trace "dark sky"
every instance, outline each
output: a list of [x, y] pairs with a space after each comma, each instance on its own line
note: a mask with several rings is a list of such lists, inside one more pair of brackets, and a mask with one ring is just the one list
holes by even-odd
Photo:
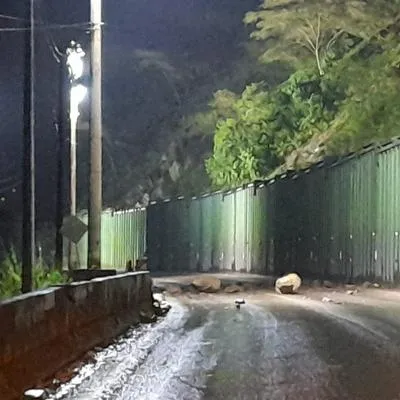
[[[111, 86], [109, 80], [113, 79], [112, 85], [128, 87], [137, 88], [138, 83], [132, 73], [128, 79], [122, 74], [118, 79], [118, 60], [138, 49], [144, 49], [162, 52], [172, 57], [180, 57], [184, 56], [194, 62], [210, 64], [214, 68], [218, 68], [234, 56], [239, 41], [245, 37], [241, 21], [245, 12], [257, 6], [258, 0], [104, 0], [104, 81]], [[84, 29], [74, 28], [37, 33], [36, 64], [36, 91], [37, 119], [36, 123], [38, 216], [42, 219], [53, 212], [53, 202], [55, 187], [55, 156], [56, 134], [53, 126], [56, 107], [57, 65], [52, 56], [48, 46], [48, 40], [54, 40], [59, 47], [73, 39], [80, 41], [83, 45], [87, 44], [88, 36]], [[16, 193], [2, 191], [2, 179], [20, 173], [20, 165], [22, 134], [23, 32], [0, 32], [0, 197], [4, 196], [6, 200], [0, 207], [19, 209], [20, 186]], [[53, 24], [69, 24], [89, 21], [89, 0], [36, 0], [38, 21]], [[25, 1], [0, 0], [0, 13], [24, 18], [24, 11], [21, 7]], [[20, 22], [0, 19], [0, 27], [21, 27]], [[104, 108], [113, 103], [114, 99], [105, 97]], [[134, 105], [135, 98], [126, 99], [128, 107], [130, 101]], [[131, 113], [136, 114], [133, 106]]]

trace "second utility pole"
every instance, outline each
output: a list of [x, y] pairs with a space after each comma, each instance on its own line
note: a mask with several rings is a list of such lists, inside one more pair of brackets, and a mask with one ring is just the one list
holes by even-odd
[[90, 163], [89, 186], [88, 246], [88, 269], [101, 269], [101, 225], [102, 203], [102, 30], [102, 0], [91, 0], [91, 50], [90, 63], [91, 67], [90, 114]]
[[35, 263], [35, 99], [34, 94], [35, 84], [35, 5], [34, 0], [25, 0], [27, 14], [26, 23], [25, 56], [24, 87], [24, 121], [23, 144], [23, 218], [22, 241], [22, 292], [25, 293], [32, 291], [32, 270]]

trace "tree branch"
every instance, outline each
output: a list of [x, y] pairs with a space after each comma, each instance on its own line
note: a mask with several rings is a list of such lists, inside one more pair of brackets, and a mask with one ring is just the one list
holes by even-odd
[[344, 30], [342, 29], [338, 31], [331, 37], [331, 38], [328, 42], [326, 46], [326, 51], [329, 51], [332, 46], [336, 41], [344, 32]]
[[315, 52], [315, 45], [314, 43], [305, 30], [299, 28], [299, 32], [304, 36], [304, 38], [306, 41], [310, 46], [313, 52], [314, 50]]
[[322, 15], [318, 14], [317, 32], [316, 39], [316, 47], [318, 50], [319, 46], [321, 31], [321, 16]]
[[317, 32], [316, 32], [314, 27], [312, 23], [306, 18], [305, 21], [306, 23], [312, 31], [316, 40], [317, 40]]

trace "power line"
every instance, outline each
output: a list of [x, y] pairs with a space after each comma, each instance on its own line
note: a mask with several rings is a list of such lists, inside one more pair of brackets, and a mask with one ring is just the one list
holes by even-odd
[[[58, 48], [53, 37], [53, 36], [49, 30], [45, 30], [47, 31], [44, 31], [47, 44], [51, 53], [52, 53], [53, 58], [58, 62], [56, 63], [60, 63], [62, 58], [62, 54]], [[39, 12], [40, 12], [39, 16], [39, 20], [41, 25], [45, 26], [47, 23], [42, 16], [43, 13], [44, 15], [43, 8], [43, 2], [39, 2], [38, 4]]]
[[[63, 25], [61, 24], [49, 25], [45, 26], [39, 25], [35, 25], [34, 29], [39, 31], [54, 30], [71, 29], [82, 28], [88, 30], [92, 30], [93, 28], [91, 23], [89, 22], [84, 22], [86, 23], [81, 23], [67, 24]], [[32, 30], [29, 28], [0, 28], [0, 32], [22, 32]]]
[[4, 19], [14, 21], [25, 22], [27, 21], [23, 18], [13, 16], [4, 14], [0, 14], [0, 19]]

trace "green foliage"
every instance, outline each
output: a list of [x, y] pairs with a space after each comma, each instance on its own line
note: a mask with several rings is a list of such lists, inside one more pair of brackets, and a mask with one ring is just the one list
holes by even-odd
[[[9, 298], [20, 294], [21, 286], [21, 265], [16, 261], [15, 252], [14, 251], [4, 260], [0, 264], [0, 299]], [[48, 269], [47, 267], [37, 266], [32, 270], [33, 286], [34, 290], [42, 289], [54, 285], [68, 283], [70, 279], [60, 271]]]
[[204, 112], [199, 112], [185, 119], [184, 128], [187, 137], [194, 136], [212, 136], [214, 133], [215, 127], [219, 119], [223, 118], [227, 118], [233, 115], [234, 111], [234, 106], [238, 96], [234, 93], [226, 89], [215, 91], [211, 101], [208, 103], [209, 109]]
[[0, 299], [12, 297], [20, 294], [21, 286], [21, 275], [20, 266], [13, 263], [10, 257], [9, 257], [0, 264]]
[[368, 142], [391, 138], [400, 134], [400, 83], [398, 66], [400, 57], [399, 48], [394, 46], [389, 50], [364, 60], [348, 60], [337, 68], [335, 73], [341, 76], [342, 81], [347, 85], [347, 95], [341, 107], [332, 129], [334, 133], [329, 144], [330, 152], [336, 154], [356, 150]]
[[268, 122], [272, 118], [273, 110], [268, 107], [271, 103], [269, 94], [256, 85], [247, 87], [240, 98], [235, 103], [233, 108], [234, 116], [230, 118], [220, 120], [217, 124], [214, 141], [214, 151], [212, 157], [206, 161], [206, 168], [215, 187], [229, 187], [257, 179], [259, 175], [268, 169], [268, 164], [272, 161], [269, 153], [272, 143], [271, 136], [267, 130]]
[[323, 78], [308, 70], [304, 70], [293, 74], [286, 82], [274, 90], [268, 92], [261, 84], [248, 86], [233, 106], [233, 117], [219, 120], [216, 126], [213, 155], [206, 162], [207, 171], [215, 187], [231, 187], [265, 177], [274, 168], [291, 152], [305, 143], [315, 134], [325, 131], [337, 112], [337, 103], [344, 96], [339, 84], [327, 78]]
[[50, 270], [44, 267], [35, 267], [33, 270], [33, 279], [34, 289], [40, 289], [48, 287], [53, 285], [64, 284], [68, 283], [70, 281], [68, 277], [63, 273], [57, 270]]
[[355, 37], [365, 40], [369, 40], [396, 19], [392, 3], [386, 1], [374, 2], [366, 2], [362, 0], [347, 1], [337, 0], [306, 0], [302, 1], [290, 0], [264, 0], [259, 11], [247, 13], [244, 20], [246, 24], [252, 24], [255, 28], [251, 35], [253, 39], [266, 42], [267, 49], [262, 56], [263, 62], [270, 62], [278, 60], [290, 62], [296, 65], [300, 61], [313, 59], [320, 75], [324, 74], [330, 58], [334, 56], [336, 43], [342, 38]]
[[370, 141], [378, 141], [400, 135], [400, 46], [398, 42], [400, 15], [400, 1], [378, 0], [374, 2], [330, 0], [264, 0], [259, 11], [247, 13], [245, 23], [255, 26], [250, 37], [265, 44], [261, 60], [268, 63], [289, 61], [294, 71], [285, 82], [272, 90], [260, 85], [249, 85], [239, 98], [230, 104], [231, 115], [219, 118], [216, 124], [213, 155], [206, 162], [207, 171], [214, 185], [219, 188], [235, 186], [264, 177], [276, 167], [287, 164], [289, 168], [300, 166], [296, 160], [305, 160], [309, 163], [315, 162], [323, 153], [339, 154], [358, 149]]

